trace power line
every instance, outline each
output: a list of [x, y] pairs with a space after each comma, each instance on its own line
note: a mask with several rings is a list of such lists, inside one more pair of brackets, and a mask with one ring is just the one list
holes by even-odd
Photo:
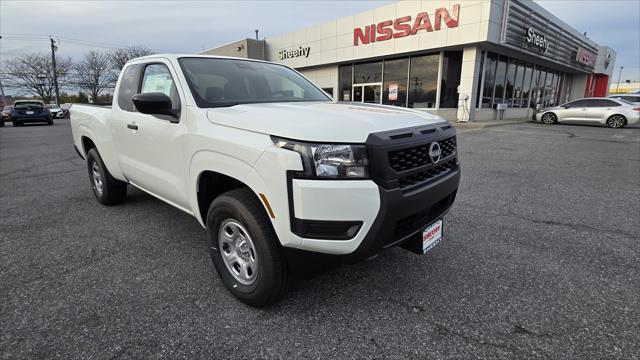
[[[134, 44], [127, 45], [104, 42], [89, 40], [57, 35], [34, 34], [10, 33], [3, 33], [3, 40], [5, 40], [5, 36], [8, 36], [7, 40], [32, 40], [37, 41], [42, 40], [49, 41], [49, 37], [53, 37], [59, 40], [64, 40], [68, 42], [73, 43], [84, 45], [88, 45], [97, 47], [110, 48], [114, 49], [123, 48], [134, 46]], [[150, 50], [161, 52], [171, 52], [163, 50], [150, 48]], [[11, 39], [11, 37], [15, 37], [15, 39]]]

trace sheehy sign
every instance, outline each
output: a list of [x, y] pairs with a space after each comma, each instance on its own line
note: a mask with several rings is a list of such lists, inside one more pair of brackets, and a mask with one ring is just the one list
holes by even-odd
[[535, 46], [543, 52], [548, 52], [550, 44], [549, 39], [544, 35], [537, 34], [533, 28], [529, 27], [527, 31], [525, 40], [528, 43]]
[[279, 59], [282, 60], [299, 57], [308, 57], [310, 53], [310, 47], [304, 47], [300, 46], [299, 48], [295, 49], [290, 49], [288, 50], [284, 49], [279, 51], [278, 54]]
[[454, 28], [458, 26], [459, 20], [460, 4], [454, 4], [450, 12], [445, 8], [436, 9], [433, 18], [433, 27], [429, 13], [425, 12], [418, 13], [413, 21], [411, 16], [406, 16], [398, 18], [394, 20], [388, 20], [375, 24], [368, 25], [363, 28], [354, 28], [353, 41], [354, 46], [389, 40], [393, 38], [400, 38], [412, 35], [416, 35], [419, 31], [423, 30], [427, 32], [437, 31], [441, 29], [443, 21], [448, 28]]

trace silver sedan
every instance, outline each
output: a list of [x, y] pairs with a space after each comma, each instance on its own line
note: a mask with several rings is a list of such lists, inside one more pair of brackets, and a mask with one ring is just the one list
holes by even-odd
[[585, 99], [576, 100], [559, 106], [540, 109], [535, 115], [535, 119], [546, 124], [563, 123], [574, 123], [606, 125], [612, 128], [618, 128], [623, 126], [636, 124], [640, 119], [640, 107], [635, 106], [623, 100], [608, 98], [583, 98]]

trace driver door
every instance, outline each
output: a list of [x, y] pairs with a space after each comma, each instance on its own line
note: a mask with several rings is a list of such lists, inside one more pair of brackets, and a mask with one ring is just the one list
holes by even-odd
[[184, 101], [182, 90], [174, 79], [178, 77], [169, 61], [155, 60], [151, 63], [142, 64], [140, 69], [141, 79], [138, 89], [138, 93], [161, 92], [171, 97], [173, 110], [178, 114], [178, 120], [167, 115], [157, 115], [143, 114], [139, 112], [122, 112], [123, 116], [119, 120], [117, 135], [123, 173], [131, 183], [154, 195], [186, 209], [190, 208], [187, 193], [187, 162], [184, 156], [184, 136], [186, 132], [186, 117], [180, 106]]

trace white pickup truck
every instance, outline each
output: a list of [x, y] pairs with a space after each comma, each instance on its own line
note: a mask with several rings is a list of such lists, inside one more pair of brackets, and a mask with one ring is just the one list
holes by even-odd
[[336, 102], [299, 73], [285, 66], [261, 61], [220, 57], [188, 55], [155, 55], [129, 61], [117, 81], [112, 107], [73, 105], [70, 110], [74, 146], [79, 155], [86, 160], [93, 194], [103, 205], [115, 205], [125, 200], [128, 185], [134, 186], [191, 215], [206, 229], [214, 265], [228, 290], [245, 303], [258, 307], [273, 303], [284, 294], [293, 277], [326, 262], [365, 259], [388, 247], [401, 246], [417, 253], [426, 253], [442, 239], [443, 217], [453, 204], [459, 184], [460, 172], [454, 127], [441, 118], [421, 111], [378, 105]]

